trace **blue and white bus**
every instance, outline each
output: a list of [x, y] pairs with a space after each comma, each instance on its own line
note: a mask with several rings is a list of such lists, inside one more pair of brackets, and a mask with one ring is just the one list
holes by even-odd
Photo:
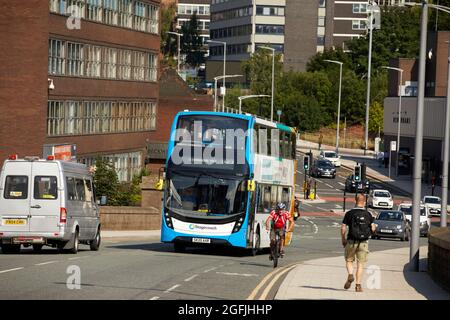
[[260, 249], [270, 247], [269, 233], [265, 230], [265, 221], [278, 202], [283, 201], [293, 214], [294, 204], [296, 165], [296, 130], [281, 124], [264, 120], [251, 115], [211, 112], [186, 112], [177, 113], [173, 123], [166, 164], [162, 216], [161, 241], [165, 243], [173, 243], [176, 251], [183, 251], [187, 246], [206, 245], [226, 245], [238, 248], [249, 249], [253, 255]]

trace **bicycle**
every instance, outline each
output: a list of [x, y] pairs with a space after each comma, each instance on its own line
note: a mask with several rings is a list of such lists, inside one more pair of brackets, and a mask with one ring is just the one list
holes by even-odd
[[280, 251], [281, 243], [282, 239], [280, 235], [279, 231], [274, 231], [275, 235], [275, 239], [273, 240], [271, 240], [270, 248], [272, 260], [273, 262], [274, 268], [276, 268], [278, 264], [278, 258], [281, 256]]

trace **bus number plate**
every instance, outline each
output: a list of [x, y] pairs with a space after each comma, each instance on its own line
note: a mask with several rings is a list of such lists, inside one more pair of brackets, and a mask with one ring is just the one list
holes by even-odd
[[207, 244], [211, 243], [211, 239], [199, 238], [192, 238], [192, 242], [195, 243], [209, 243]]

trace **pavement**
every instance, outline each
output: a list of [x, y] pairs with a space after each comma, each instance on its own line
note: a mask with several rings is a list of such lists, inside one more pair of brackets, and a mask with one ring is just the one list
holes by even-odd
[[425, 271], [426, 263], [427, 247], [423, 246], [421, 250], [421, 272], [408, 272], [409, 251], [408, 247], [370, 253], [368, 262], [365, 268], [362, 285], [363, 289], [362, 293], [355, 292], [355, 282], [349, 290], [342, 288], [347, 278], [347, 273], [343, 256], [330, 258], [324, 258], [307, 261], [298, 265], [288, 274], [277, 293], [275, 299], [279, 300], [304, 299], [361, 300], [450, 300], [450, 294], [436, 284]]

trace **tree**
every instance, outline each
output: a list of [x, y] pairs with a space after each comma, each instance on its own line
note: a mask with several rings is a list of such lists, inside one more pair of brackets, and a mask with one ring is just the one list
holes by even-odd
[[105, 196], [107, 197], [108, 204], [112, 205], [116, 205], [116, 199], [118, 195], [119, 185], [118, 177], [114, 167], [111, 163], [101, 157], [97, 157], [95, 164], [94, 180], [94, 184], [96, 189], [96, 193], [98, 197]]
[[181, 28], [183, 36], [182, 40], [182, 51], [186, 56], [185, 60], [187, 64], [195, 68], [199, 66], [205, 62], [205, 53], [202, 49], [202, 41], [199, 32], [198, 27], [199, 29], [198, 20], [195, 12], [191, 17], [190, 21]]
[[177, 41], [173, 41], [173, 36], [167, 33], [169, 31], [174, 31], [175, 20], [176, 14], [176, 9], [177, 7], [175, 2], [170, 4], [166, 7], [161, 7], [161, 22], [160, 26], [161, 30], [161, 51], [166, 58], [173, 55], [177, 53]]
[[371, 133], [375, 133], [379, 131], [379, 130], [383, 131], [384, 111], [383, 105], [378, 102], [375, 102], [370, 109], [369, 122], [369, 130]]

